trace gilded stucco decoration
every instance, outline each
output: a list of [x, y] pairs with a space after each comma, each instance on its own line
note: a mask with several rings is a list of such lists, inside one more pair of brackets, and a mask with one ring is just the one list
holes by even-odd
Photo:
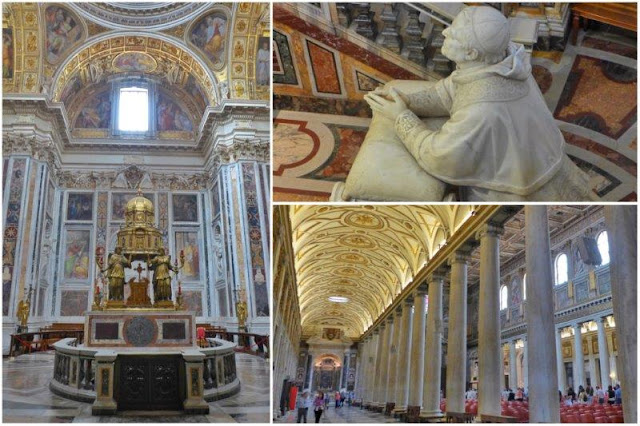
[[36, 3], [17, 3], [3, 4], [3, 93], [37, 93], [40, 89], [38, 72], [40, 67], [41, 39], [38, 23], [39, 10]]
[[[294, 255], [303, 330], [303, 334], [310, 335], [315, 325], [327, 321], [344, 328], [348, 337], [357, 338], [377, 319], [384, 310], [445, 243], [447, 239], [471, 216], [474, 206], [360, 206], [354, 207], [294, 206], [290, 211]], [[329, 302], [328, 296], [341, 296], [350, 299], [347, 303]]]
[[230, 65], [227, 76], [230, 80], [231, 96], [235, 98], [268, 100], [270, 91], [270, 66], [271, 62], [270, 39], [270, 19], [268, 3], [238, 3], [231, 28], [233, 29], [233, 38], [230, 44]]
[[95, 80], [98, 73], [101, 80], [112, 74], [131, 71], [142, 72], [158, 77], [165, 84], [172, 84], [188, 93], [204, 111], [205, 105], [216, 105], [215, 85], [206, 70], [193, 58], [189, 52], [170, 42], [147, 36], [119, 35], [107, 39], [96, 41], [76, 54], [57, 74], [57, 78], [54, 84], [53, 101], [67, 101], [70, 93], [74, 93], [84, 83]]

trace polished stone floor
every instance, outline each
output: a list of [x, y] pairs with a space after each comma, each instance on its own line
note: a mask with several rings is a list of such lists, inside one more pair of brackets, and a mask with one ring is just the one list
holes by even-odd
[[[532, 61], [534, 75], [550, 110], [554, 115], [567, 143], [566, 150], [571, 159], [590, 176], [590, 186], [606, 201], [636, 200], [637, 164], [637, 57], [636, 39], [613, 33], [606, 29], [580, 33], [577, 45], [567, 45], [564, 52], [535, 52]], [[273, 190], [274, 201], [327, 201], [335, 183], [345, 180], [367, 132], [370, 120], [370, 109], [363, 101], [309, 98], [281, 95], [276, 92], [274, 97]]]
[[67, 422], [80, 423], [256, 423], [269, 423], [269, 398], [270, 392], [269, 377], [270, 373], [268, 360], [250, 355], [238, 353], [236, 357], [237, 369], [241, 384], [241, 390], [238, 394], [220, 401], [210, 402], [210, 415], [182, 415], [178, 412], [144, 413], [130, 411], [124, 415], [91, 417], [91, 405], [65, 399], [53, 394], [48, 387], [53, 371], [53, 352], [19, 356], [15, 360], [3, 359], [3, 423], [42, 423], [46, 422], [57, 423]]
[[[320, 419], [320, 423], [399, 423], [397, 419], [385, 416], [379, 413], [374, 413], [367, 410], [356, 407], [347, 407], [346, 405], [337, 409], [330, 405], [328, 409], [324, 411]], [[297, 417], [297, 411], [290, 411], [284, 416], [274, 421], [277, 423], [296, 423]], [[307, 423], [315, 423], [315, 418], [313, 412], [309, 411]]]

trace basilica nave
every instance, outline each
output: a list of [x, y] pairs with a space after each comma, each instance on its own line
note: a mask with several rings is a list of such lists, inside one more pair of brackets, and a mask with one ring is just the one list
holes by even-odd
[[[322, 422], [350, 422], [435, 421], [445, 418], [455, 421], [587, 422], [579, 416], [604, 416], [611, 421], [636, 422], [636, 258], [637, 208], [630, 206], [484, 206], [462, 205], [410, 206], [343, 206], [295, 205], [274, 207], [274, 420], [288, 422], [296, 421], [293, 399], [307, 391], [313, 397], [322, 392], [330, 398]], [[559, 390], [564, 399], [570, 389], [605, 387], [621, 387], [621, 403], [605, 409], [594, 402], [594, 413], [575, 413], [559, 402]], [[520, 395], [519, 402], [503, 395], [508, 388]], [[334, 407], [335, 398], [347, 400]]]

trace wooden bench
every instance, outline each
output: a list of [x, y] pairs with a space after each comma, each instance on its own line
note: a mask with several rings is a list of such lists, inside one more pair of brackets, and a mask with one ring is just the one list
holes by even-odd
[[593, 20], [621, 28], [637, 32], [637, 3], [573, 3], [570, 8], [573, 14], [572, 31], [572, 44], [576, 44], [581, 17], [584, 20], [583, 25], [586, 29], [589, 20]]
[[519, 421], [520, 420], [516, 417], [506, 416], [502, 416], [481, 414], [480, 417], [480, 422], [483, 423], [518, 423]]
[[455, 412], [447, 411], [445, 415], [447, 423], [474, 423], [475, 415], [469, 413], [461, 412]]

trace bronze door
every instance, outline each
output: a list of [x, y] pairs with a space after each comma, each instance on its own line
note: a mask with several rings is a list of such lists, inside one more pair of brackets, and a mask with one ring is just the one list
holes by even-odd
[[116, 395], [116, 400], [118, 404], [118, 410], [181, 410], [184, 391], [182, 391], [184, 381], [181, 378], [182, 358], [178, 356], [150, 357], [131, 356], [118, 356], [119, 370]]

